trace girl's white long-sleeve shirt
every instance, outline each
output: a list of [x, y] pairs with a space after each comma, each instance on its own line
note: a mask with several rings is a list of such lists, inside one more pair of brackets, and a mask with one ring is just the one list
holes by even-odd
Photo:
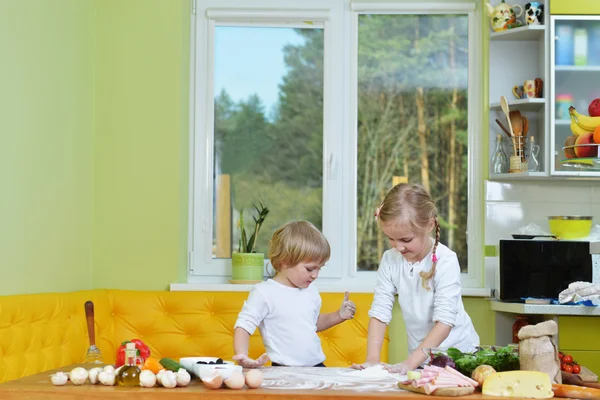
[[313, 366], [323, 362], [325, 358], [317, 332], [317, 323], [322, 302], [318, 289], [312, 284], [306, 289], [294, 288], [283, 285], [271, 279], [255, 285], [243, 307], [234, 326], [246, 330], [251, 336], [257, 327], [261, 334], [266, 351], [271, 361], [287, 366]]
[[431, 251], [421, 262], [411, 263], [403, 257], [401, 253], [393, 249], [386, 251], [383, 256], [377, 274], [377, 281], [374, 292], [374, 299], [368, 315], [387, 324], [391, 321], [394, 296], [398, 294], [398, 300], [407, 329], [409, 354], [413, 352], [425, 338], [437, 321], [452, 327], [449, 335], [439, 347], [456, 347], [462, 350], [468, 350], [480, 344], [478, 335], [469, 316], [465, 311], [461, 295], [460, 267], [456, 253], [440, 243], [436, 252], [438, 260], [434, 276], [430, 281], [430, 291], [422, 287], [421, 271], [430, 272], [432, 265], [432, 255]]

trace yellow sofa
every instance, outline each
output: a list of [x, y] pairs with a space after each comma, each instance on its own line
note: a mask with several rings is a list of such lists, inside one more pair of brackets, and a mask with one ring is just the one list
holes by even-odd
[[[105, 290], [78, 291], [80, 292], [0, 296], [0, 382], [14, 379], [74, 363], [82, 362], [89, 344], [83, 305], [88, 300], [94, 301], [95, 311], [96, 343], [104, 357], [106, 363], [114, 363], [116, 349], [121, 341], [140, 337], [148, 344], [154, 356], [178, 359], [187, 356], [212, 356], [230, 359], [233, 355], [233, 326], [248, 292], [184, 292]], [[347, 366], [353, 363], [364, 362], [366, 355], [368, 312], [372, 299], [372, 294], [352, 294], [351, 298], [357, 305], [357, 312], [354, 319], [319, 333], [328, 366]], [[337, 310], [343, 299], [343, 293], [322, 293], [322, 313]], [[250, 342], [250, 357], [257, 357], [265, 351], [257, 329]], [[387, 334], [381, 354], [382, 361], [388, 361], [388, 339]]]

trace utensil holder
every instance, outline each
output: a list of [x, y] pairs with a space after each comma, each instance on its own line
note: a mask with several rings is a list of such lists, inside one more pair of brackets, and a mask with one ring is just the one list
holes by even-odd
[[527, 160], [525, 155], [525, 151], [526, 137], [520, 136], [515, 136], [511, 138], [506, 138], [510, 144], [507, 144], [509, 148], [508, 155], [509, 153], [509, 173], [515, 173], [524, 172], [528, 170]]

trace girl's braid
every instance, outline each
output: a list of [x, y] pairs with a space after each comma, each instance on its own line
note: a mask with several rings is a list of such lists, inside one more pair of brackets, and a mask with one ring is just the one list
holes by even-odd
[[432, 265], [431, 270], [426, 274], [423, 270], [420, 274], [422, 281], [422, 286], [427, 290], [431, 289], [429, 283], [433, 276], [434, 276], [438, 259], [436, 253], [439, 242], [441, 230], [437, 215], [434, 219], [436, 232], [435, 241], [432, 251]]

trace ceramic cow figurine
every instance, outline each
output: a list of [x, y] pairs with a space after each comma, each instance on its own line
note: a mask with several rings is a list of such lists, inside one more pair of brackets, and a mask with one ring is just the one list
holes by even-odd
[[525, 5], [525, 16], [527, 25], [543, 25], [544, 21], [544, 17], [543, 12], [544, 5], [539, 2], [530, 2]]

